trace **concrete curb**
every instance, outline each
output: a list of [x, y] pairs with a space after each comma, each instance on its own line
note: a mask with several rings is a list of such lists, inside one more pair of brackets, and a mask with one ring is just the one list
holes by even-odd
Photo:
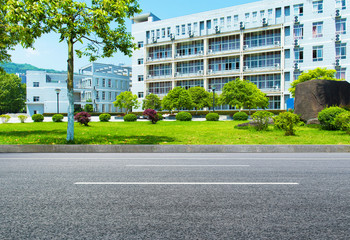
[[310, 153], [314, 152], [327, 153], [346, 153], [350, 152], [350, 145], [0, 145], [0, 153]]

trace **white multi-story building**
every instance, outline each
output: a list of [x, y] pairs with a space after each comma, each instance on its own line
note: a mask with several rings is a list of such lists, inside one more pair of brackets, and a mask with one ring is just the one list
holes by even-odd
[[[289, 90], [291, 81], [295, 80], [303, 71], [321, 67], [337, 70], [337, 78], [345, 78], [349, 76], [349, 48], [346, 44], [349, 40], [349, 31], [347, 27], [350, 18], [349, 1], [341, 0], [267, 0], [165, 20], [161, 20], [151, 13], [138, 16], [133, 18], [132, 33], [140, 49], [134, 52], [132, 63], [132, 91], [139, 96], [140, 100], [148, 93], [152, 93], [162, 96], [167, 94], [173, 87], [180, 86], [187, 88], [200, 85], [209, 91], [213, 85], [220, 92], [224, 84], [236, 78], [246, 79], [256, 84], [270, 99], [269, 109], [284, 109], [286, 100], [291, 97]], [[223, 110], [230, 106], [222, 106]]]
[[[83, 108], [87, 104], [92, 104], [95, 112], [115, 112], [119, 110], [114, 107], [113, 103], [118, 95], [122, 92], [130, 90], [130, 86], [131, 68], [121, 65], [117, 66], [109, 64], [92, 63], [79, 70], [79, 74], [74, 74], [74, 95], [75, 107], [79, 107]], [[67, 86], [67, 74], [60, 74], [48, 73], [44, 71], [27, 71], [27, 113], [31, 115], [38, 113], [54, 113], [58, 112], [57, 105], [59, 102], [59, 113], [67, 113], [68, 109]], [[56, 89], [60, 90], [58, 102], [57, 96]]]

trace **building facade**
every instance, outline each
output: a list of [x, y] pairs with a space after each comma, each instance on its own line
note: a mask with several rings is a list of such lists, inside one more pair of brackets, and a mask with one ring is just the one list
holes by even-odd
[[[87, 104], [92, 104], [95, 112], [115, 112], [119, 110], [114, 107], [113, 103], [118, 95], [122, 92], [130, 90], [130, 86], [131, 68], [121, 65], [118, 66], [109, 64], [92, 63], [79, 70], [79, 74], [74, 74], [74, 100], [76, 108], [83, 108]], [[67, 86], [67, 74], [59, 74], [47, 73], [44, 71], [27, 71], [27, 113], [31, 115], [38, 113], [58, 113], [67, 113], [68, 109]], [[60, 89], [59, 97], [57, 102], [57, 96], [56, 89]]]
[[[298, 78], [301, 72], [319, 67], [337, 70], [337, 78], [346, 79], [350, 73], [349, 60], [349, 48], [346, 44], [349, 40], [349, 31], [350, 7], [347, 0], [267, 0], [165, 20], [161, 20], [151, 13], [133, 17], [132, 33], [140, 49], [134, 52], [132, 63], [133, 76], [132, 81], [132, 91], [142, 100], [146, 94], [153, 93], [163, 97], [173, 88], [179, 86], [186, 88], [201, 86], [210, 91], [214, 85], [220, 94], [224, 84], [236, 78], [247, 79], [254, 83], [269, 97], [269, 109], [285, 109], [286, 101], [292, 96], [288, 90], [292, 81]], [[222, 106], [221, 109], [229, 109], [231, 106]]]

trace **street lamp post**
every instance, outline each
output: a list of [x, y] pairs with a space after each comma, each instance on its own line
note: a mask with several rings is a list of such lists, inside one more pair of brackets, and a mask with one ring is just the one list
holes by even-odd
[[214, 84], [212, 87], [213, 95], [213, 113], [215, 110], [215, 92], [216, 88]]
[[57, 95], [57, 115], [59, 112], [59, 96], [61, 89], [57, 88], [56, 87], [55, 91]]

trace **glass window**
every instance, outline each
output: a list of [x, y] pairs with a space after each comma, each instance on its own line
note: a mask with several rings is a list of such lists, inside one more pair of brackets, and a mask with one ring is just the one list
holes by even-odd
[[160, 64], [158, 65], [153, 65], [149, 66], [148, 73], [149, 74], [148, 78], [163, 77], [167, 77], [172, 75], [172, 65], [170, 64]]
[[202, 39], [197, 41], [195, 41], [180, 43], [178, 43], [176, 47], [176, 57], [190, 56], [193, 55], [203, 55], [204, 53], [204, 47]]
[[108, 87], [111, 88], [112, 86], [112, 84], [111, 79], [108, 79]]
[[143, 41], [139, 41], [141, 42], [138, 42], [138, 48], [142, 48], [144, 45]]
[[179, 36], [180, 34], [180, 26], [176, 26], [176, 35]]
[[286, 49], [285, 52], [285, 58], [288, 59], [290, 58], [290, 49]]
[[143, 98], [144, 94], [144, 92], [138, 92], [138, 98]]
[[99, 78], [96, 78], [96, 86], [99, 86]]
[[250, 21], [250, 13], [246, 13], [245, 16], [245, 23], [249, 23]]
[[166, 34], [166, 29], [164, 28], [162, 28], [162, 38], [165, 38]]
[[149, 93], [155, 94], [158, 95], [166, 95], [172, 88], [172, 82], [158, 82], [154, 83], [149, 83]]
[[280, 18], [282, 14], [281, 8], [277, 8], [275, 9], [276, 15], [275, 13], [276, 17], [276, 18]]
[[237, 26], [238, 24], [239, 19], [238, 15], [234, 15], [234, 26]]
[[142, 75], [138, 75], [138, 80], [139, 82], [144, 81], [144, 76]]
[[265, 16], [265, 12], [266, 11], [262, 10], [261, 9], [260, 14], [261, 19], [263, 19]]
[[303, 52], [303, 48], [296, 48], [294, 49], [295, 57], [295, 62], [302, 63], [303, 61], [304, 56]]
[[272, 9], [268, 9], [268, 19], [271, 20], [272, 20], [273, 16], [273, 10]]
[[218, 26], [218, 19], [214, 19], [213, 21], [214, 27]]
[[204, 67], [203, 66], [203, 61], [201, 60], [198, 60], [194, 61], [179, 62], [176, 64], [176, 68], [177, 76], [185, 75], [189, 75], [198, 74], [203, 71]]
[[105, 100], [106, 98], [106, 96], [105, 91], [102, 91], [102, 100]]
[[167, 36], [170, 37], [171, 31], [171, 27], [168, 27], [167, 30]]
[[265, 74], [267, 75], [249, 76], [245, 76], [245, 79], [248, 80], [253, 83], [256, 84], [259, 89], [267, 90], [272, 89], [280, 89], [281, 83], [281, 75], [279, 74]]
[[228, 16], [227, 19], [226, 23], [227, 21], [227, 28], [231, 28], [231, 23], [232, 19], [231, 16]]
[[285, 81], [290, 81], [290, 72], [285, 72]]
[[294, 5], [294, 15], [297, 16], [303, 16], [303, 4], [297, 4], [299, 5]]
[[288, 26], [286, 27], [285, 28], [285, 36], [290, 36], [290, 27]]
[[185, 80], [183, 81], [177, 81], [176, 84], [177, 88], [179, 86], [183, 88], [188, 89], [192, 87], [198, 87], [196, 86], [204, 87], [204, 81], [202, 80]]
[[286, 6], [284, 9], [284, 13], [286, 17], [290, 16], [290, 6]]
[[102, 87], [106, 87], [106, 80], [104, 79], [102, 79]]
[[336, 58], [339, 59], [346, 59], [346, 43], [336, 43]]
[[342, 19], [336, 19], [336, 34], [346, 34], [346, 19], [344, 18]]
[[220, 18], [220, 27], [223, 28], [225, 24], [225, 18], [221, 17], [223, 18]]
[[257, 22], [257, 12], [253, 12], [252, 14], [253, 22]]
[[225, 57], [221, 58], [209, 59], [209, 73], [223, 72], [228, 71], [235, 71], [240, 69], [240, 58], [238, 57]]
[[39, 82], [33, 82], [33, 87], [39, 87]]
[[294, 25], [294, 39], [303, 39], [303, 24], [297, 24], [299, 25]]
[[157, 39], [160, 39], [160, 29], [157, 29], [156, 32], [157, 37], [156, 35]]
[[344, 9], [342, 10], [346, 9], [346, 0], [336, 0], [336, 7], [339, 9]]
[[186, 26], [184, 23], [181, 27], [181, 34], [184, 35], [185, 35], [186, 31]]
[[323, 46], [314, 46], [313, 49], [313, 59], [314, 63], [316, 61], [323, 61]]
[[33, 96], [33, 102], [39, 102], [40, 101], [40, 97], [38, 96]]
[[138, 59], [138, 65], [142, 65], [143, 63], [143, 58], [139, 58], [141, 59]]
[[337, 68], [336, 77], [338, 79], [346, 79], [346, 68], [339, 68], [338, 70]]
[[323, 37], [323, 22], [315, 22], [317, 23], [313, 23], [312, 32], [313, 38], [318, 38]]
[[323, 0], [318, 0], [320, 1], [314, 1], [313, 4], [313, 12], [316, 13], [323, 13]]
[[240, 36], [238, 35], [233, 35], [229, 36], [221, 37], [209, 39], [209, 53], [211, 53], [225, 51], [237, 50], [240, 49]]

